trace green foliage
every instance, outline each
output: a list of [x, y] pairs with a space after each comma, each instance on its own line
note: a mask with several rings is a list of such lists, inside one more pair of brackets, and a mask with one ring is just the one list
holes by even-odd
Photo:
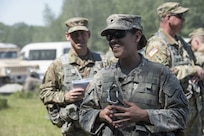
[[[0, 99], [6, 99], [8, 103], [8, 108], [0, 110], [0, 120], [1, 124], [0, 131], [0, 136], [56, 136], [60, 136], [61, 134], [61, 130], [52, 124], [48, 118], [46, 109], [45, 107], [40, 100], [39, 97], [35, 94], [34, 93], [32, 97], [28, 96], [28, 97], [24, 96], [22, 97], [23, 94], [13, 94], [15, 95], [5, 96], [0, 96]], [[24, 94], [27, 95], [29, 94]]]
[[21, 92], [19, 91], [11, 95], [12, 98], [17, 99], [27, 99], [34, 98], [38, 96], [38, 93], [36, 92], [30, 92], [32, 91], [28, 92]]
[[[139, 1], [133, 0], [87, 0], [64, 0], [64, 2], [60, 16], [56, 18], [50, 9], [46, 5], [44, 12], [44, 18], [46, 26], [42, 27], [36, 26], [29, 26], [25, 24], [21, 23], [11, 26], [7, 26], [0, 23], [0, 42], [7, 42], [16, 44], [20, 47], [32, 42], [44, 42], [61, 41], [65, 41], [65, 32], [67, 28], [64, 23], [68, 18], [79, 16], [85, 17], [89, 19], [89, 27], [91, 31], [91, 37], [89, 41], [89, 46], [92, 50], [104, 52], [108, 51], [108, 44], [104, 37], [101, 37], [100, 32], [105, 28], [106, 24], [106, 18], [111, 14], [115, 13], [136, 14], [141, 16], [145, 35], [148, 38], [158, 30], [159, 23], [156, 11], [157, 7], [164, 2], [170, 1], [168, 0], [143, 0]], [[203, 0], [198, 0], [195, 2], [191, 0], [173, 0], [171, 1], [182, 3], [180, 4], [184, 6], [190, 8], [189, 12], [186, 17], [186, 21], [185, 26], [180, 34], [182, 37], [187, 37], [190, 32], [195, 28], [204, 26], [204, 17]]]
[[0, 110], [3, 109], [7, 108], [8, 107], [7, 100], [7, 99], [0, 98]]

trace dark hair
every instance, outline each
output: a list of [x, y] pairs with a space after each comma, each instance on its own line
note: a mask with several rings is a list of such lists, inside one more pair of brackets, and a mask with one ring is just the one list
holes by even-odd
[[133, 29], [130, 30], [131, 33], [134, 34], [138, 31], [140, 31], [142, 35], [138, 45], [137, 48], [139, 50], [146, 46], [147, 41], [145, 36], [143, 34], [141, 30], [133, 28]]

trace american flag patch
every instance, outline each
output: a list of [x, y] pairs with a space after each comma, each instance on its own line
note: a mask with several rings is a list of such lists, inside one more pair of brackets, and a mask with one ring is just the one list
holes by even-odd
[[147, 54], [151, 57], [160, 50], [156, 49], [158, 48], [152, 48], [150, 52]]

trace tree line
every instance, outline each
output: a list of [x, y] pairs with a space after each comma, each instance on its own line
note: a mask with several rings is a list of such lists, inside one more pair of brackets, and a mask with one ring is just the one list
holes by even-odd
[[[159, 5], [168, 1], [166, 0], [105, 0], [64, 0], [60, 15], [57, 17], [55, 17], [50, 8], [46, 5], [43, 13], [46, 26], [31, 26], [24, 23], [23, 22], [15, 24], [12, 26], [8, 26], [0, 22], [0, 42], [11, 43], [18, 45], [21, 48], [29, 43], [36, 42], [44, 42], [65, 41], [65, 32], [67, 28], [64, 23], [68, 18], [79, 16], [85, 17], [89, 19], [89, 27], [91, 31], [91, 37], [89, 42], [89, 46], [92, 50], [104, 52], [108, 51], [108, 44], [104, 37], [100, 37], [100, 32], [105, 28], [106, 24], [106, 18], [111, 14], [117, 13], [130, 14], [134, 14], [142, 16], [142, 23], [145, 35], [148, 38], [157, 31], [159, 26], [159, 22], [156, 10]], [[185, 25], [180, 35], [184, 37], [188, 37], [188, 34], [195, 28], [204, 26], [204, 5], [203, 0], [198, 0], [194, 1], [190, 0], [172, 0], [172, 2], [179, 2], [182, 6], [190, 8], [188, 14], [187, 12], [186, 18]]]

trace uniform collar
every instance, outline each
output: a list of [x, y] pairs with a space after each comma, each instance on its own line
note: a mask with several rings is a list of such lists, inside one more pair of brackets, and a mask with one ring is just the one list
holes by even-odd
[[78, 64], [79, 60], [82, 61], [86, 60], [86, 61], [90, 63], [94, 63], [95, 62], [90, 50], [88, 48], [88, 52], [86, 56], [86, 59], [83, 59], [78, 56], [74, 51], [72, 48], [71, 48], [68, 53], [68, 57], [69, 61], [70, 64], [74, 63]]
[[[164, 32], [165, 31], [161, 28], [159, 28], [159, 32], [163, 34], [165, 37], [168, 43], [172, 44], [170, 45], [177, 44], [178, 44], [174, 37], [173, 37], [170, 35]], [[177, 37], [176, 35], [175, 37]]]

